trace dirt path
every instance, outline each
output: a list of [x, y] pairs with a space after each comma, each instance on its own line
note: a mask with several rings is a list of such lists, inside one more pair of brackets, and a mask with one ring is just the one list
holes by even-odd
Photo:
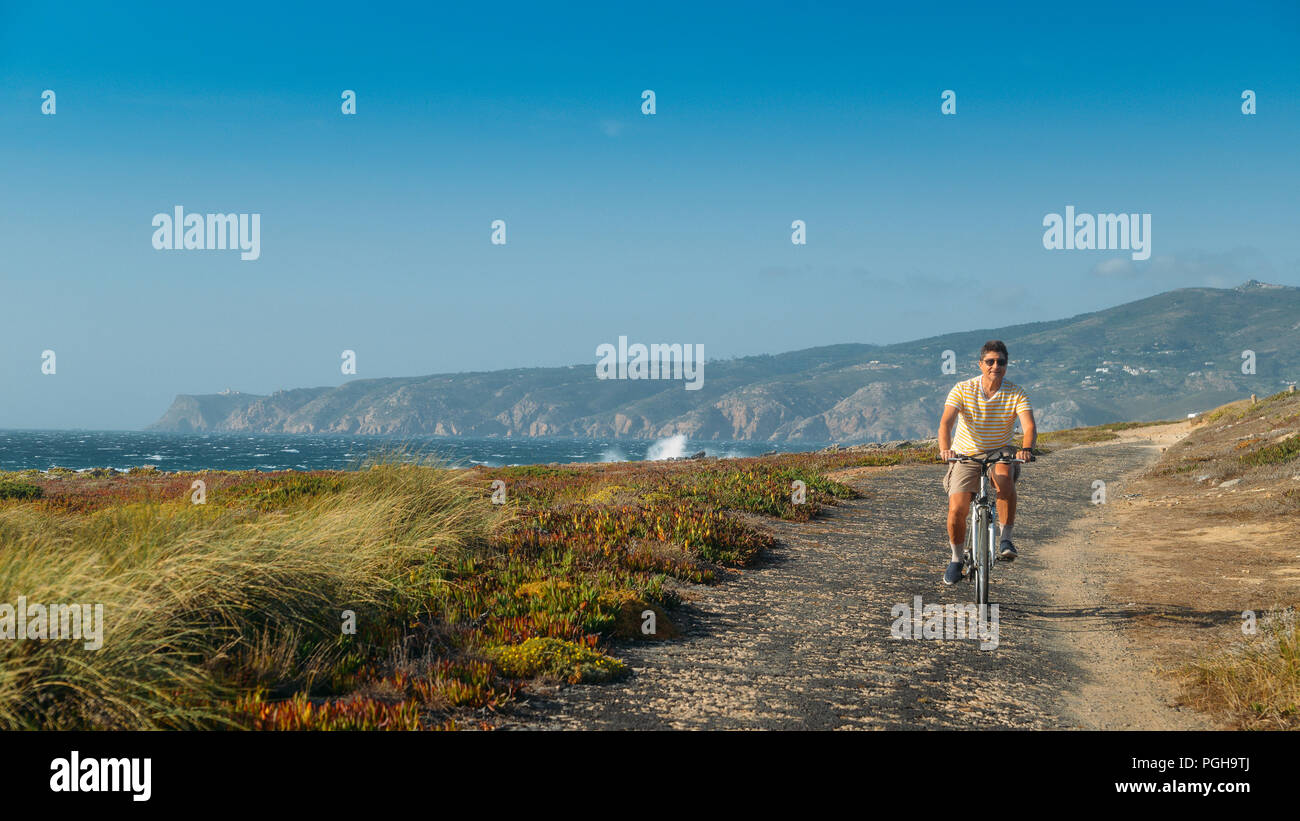
[[1125, 479], [1158, 458], [1161, 444], [1135, 437], [1128, 441], [1058, 451], [1023, 469], [1015, 538], [1021, 557], [1013, 565], [996, 565], [992, 599], [999, 604], [997, 647], [983, 651], [978, 640], [897, 639], [891, 636], [894, 605], [966, 603], [974, 597], [969, 583], [946, 588], [940, 579], [947, 557], [941, 466], [907, 466], [846, 472], [841, 478], [865, 493], [802, 525], [762, 519], [781, 541], [759, 566], [731, 573], [719, 587], [689, 587], [678, 641], [621, 645], [614, 651], [632, 667], [633, 675], [614, 684], [569, 686], [531, 696], [502, 725], [513, 729], [642, 729], [1065, 728], [1201, 728], [1211, 726], [1196, 714], [1167, 706], [1168, 689], [1129, 654], [1122, 627], [1139, 614], [1142, 606], [1104, 601], [1105, 574], [1123, 572], [1123, 563], [1089, 546], [1107, 528], [1109, 510], [1091, 504], [1094, 479], [1104, 480], [1111, 499], [1124, 493]]
[[[1172, 706], [1176, 690], [1169, 680], [1154, 675], [1147, 653], [1139, 652], [1130, 639], [1130, 629], [1135, 622], [1161, 609], [1145, 603], [1114, 601], [1107, 595], [1115, 578], [1132, 576], [1141, 557], [1112, 538], [1118, 528], [1116, 500], [1125, 500], [1133, 471], [1110, 473], [1099, 465], [1095, 479], [1104, 480], [1108, 504], [1091, 504], [1094, 487], [1091, 479], [1083, 488], [1090, 498], [1086, 511], [1072, 521], [1064, 532], [1041, 546], [1041, 563], [1036, 569], [1034, 581], [1056, 605], [1057, 623], [1051, 626], [1056, 644], [1077, 664], [1081, 674], [1067, 689], [1064, 714], [1071, 725], [1085, 729], [1215, 729], [1215, 725], [1201, 713]], [[1144, 465], [1157, 461], [1162, 450], [1187, 435], [1191, 425], [1180, 424], [1123, 431], [1116, 442], [1081, 446], [1059, 453], [1087, 463], [1091, 454], [1122, 448], [1133, 451]]]

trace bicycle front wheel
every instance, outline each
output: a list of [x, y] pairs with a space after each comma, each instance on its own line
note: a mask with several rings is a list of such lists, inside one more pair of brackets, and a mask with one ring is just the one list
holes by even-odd
[[988, 605], [990, 570], [990, 551], [989, 538], [991, 517], [988, 509], [980, 506], [976, 518], [975, 541], [975, 566], [976, 600], [977, 605]]

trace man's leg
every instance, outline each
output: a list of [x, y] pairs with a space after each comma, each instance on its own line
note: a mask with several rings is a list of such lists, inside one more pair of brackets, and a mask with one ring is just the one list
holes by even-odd
[[[1017, 498], [1012, 464], [999, 464], [994, 466], [992, 473], [996, 491], [1001, 533], [1000, 540], [1002, 544], [1010, 542], [1015, 517]], [[1014, 559], [1017, 553], [1013, 545], [1008, 549], [1002, 549], [1000, 544], [999, 555], [1008, 561]]]
[[950, 542], [953, 552], [952, 561], [961, 561], [960, 553], [966, 539], [967, 521], [970, 514], [970, 505], [974, 494], [969, 492], [957, 492], [949, 494], [949, 504], [947, 526]]
[[943, 582], [950, 586], [959, 582], [963, 576], [962, 571], [961, 553], [967, 531], [966, 516], [968, 515], [970, 502], [973, 494], [969, 492], [957, 492], [949, 494], [949, 507], [947, 524], [950, 541], [951, 560], [944, 572]]
[[1004, 528], [1009, 527], [1014, 524], [1016, 508], [1016, 494], [1015, 483], [1012, 477], [1012, 466], [1007, 464], [996, 464], [992, 470], [993, 479], [996, 490], [1000, 524]]

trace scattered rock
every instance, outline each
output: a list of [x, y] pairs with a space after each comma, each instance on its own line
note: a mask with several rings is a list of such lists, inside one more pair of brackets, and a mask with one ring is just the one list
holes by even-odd
[[1234, 487], [1240, 483], [1241, 479], [1240, 478], [1231, 480], [1222, 483], [1217, 486], [1219, 489]]
[[665, 461], [681, 461], [702, 459], [706, 458], [706, 451], [700, 451], [689, 456], [668, 457]]
[[893, 440], [886, 442], [868, 442], [846, 446], [838, 444], [822, 449], [821, 453], [851, 453], [882, 449], [889, 450], [912, 448], [920, 448], [937, 445], [937, 438], [921, 440]]

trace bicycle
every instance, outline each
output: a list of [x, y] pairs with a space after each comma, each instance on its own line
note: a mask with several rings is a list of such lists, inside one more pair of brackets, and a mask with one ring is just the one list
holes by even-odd
[[960, 454], [946, 462], [970, 461], [981, 465], [981, 477], [980, 490], [972, 499], [966, 539], [967, 548], [963, 558], [963, 576], [970, 578], [976, 583], [976, 605], [987, 605], [991, 568], [995, 558], [994, 553], [998, 544], [998, 518], [990, 495], [992, 486], [988, 471], [991, 465], [1001, 463], [1022, 463], [1034, 460], [1031, 453], [1031, 460], [1023, 460], [1008, 455], [1008, 451], [1015, 452], [1015, 448], [1003, 448], [984, 452], [984, 458]]

